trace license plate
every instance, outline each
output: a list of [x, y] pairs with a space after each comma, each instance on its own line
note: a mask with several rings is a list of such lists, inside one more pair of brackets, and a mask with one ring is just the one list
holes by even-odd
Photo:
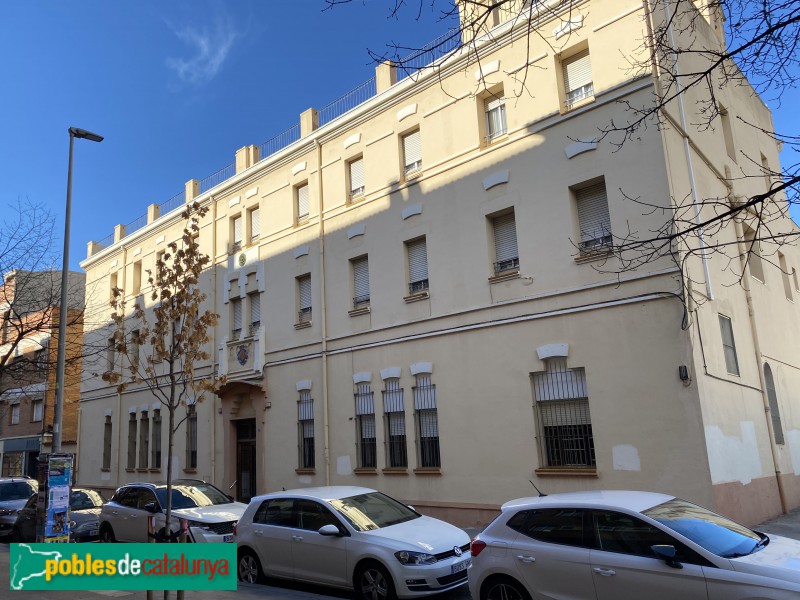
[[459, 563], [453, 564], [451, 567], [451, 572], [454, 573], [460, 572], [468, 568], [471, 564], [471, 558], [466, 560]]
[[223, 536], [223, 542], [226, 543], [233, 542], [233, 538], [234, 539], [232, 534], [227, 534]]
[[97, 529], [93, 529], [89, 531], [89, 536], [91, 537], [100, 535], [99, 534], [99, 530]]

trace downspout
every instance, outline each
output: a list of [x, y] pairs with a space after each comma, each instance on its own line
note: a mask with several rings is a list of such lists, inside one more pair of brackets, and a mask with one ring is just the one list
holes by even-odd
[[331, 485], [330, 470], [330, 443], [329, 410], [328, 371], [326, 290], [325, 282], [326, 278], [324, 244], [324, 199], [322, 169], [322, 155], [321, 144], [318, 137], [315, 141], [317, 152], [317, 180], [319, 199], [319, 243], [320, 267], [321, 315], [321, 337], [323, 417], [324, 449], [323, 453], [325, 464], [325, 485]]
[[[217, 207], [215, 198], [211, 195], [209, 198], [211, 204], [212, 220], [211, 226], [212, 232], [211, 266], [212, 270], [212, 288], [213, 292], [212, 309], [213, 314], [217, 314], [217, 298], [218, 294], [217, 285], [216, 242], [216, 225]], [[211, 425], [211, 480], [217, 482], [216, 465], [216, 435], [217, 421], [215, 416], [217, 413], [217, 402], [219, 398], [215, 392], [212, 397], [212, 411], [210, 419]], [[217, 360], [217, 326], [215, 326], [212, 333], [211, 366], [212, 377], [216, 376], [218, 367]]]
[[[118, 398], [117, 407], [117, 457], [116, 482], [115, 487], [119, 487], [120, 483], [121, 471], [120, 471], [122, 462], [121, 457], [121, 429], [123, 420], [121, 418], [122, 392], [118, 390], [117, 394]], [[127, 249], [123, 245], [122, 252], [122, 290], [126, 290], [127, 260]]]

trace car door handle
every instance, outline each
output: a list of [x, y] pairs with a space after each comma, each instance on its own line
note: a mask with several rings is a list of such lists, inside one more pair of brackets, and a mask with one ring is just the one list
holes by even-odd
[[608, 577], [611, 576], [615, 575], [616, 573], [613, 569], [603, 568], [594, 568], [593, 571], [599, 575]]
[[254, 533], [254, 535], [259, 536], [263, 536], [263, 532], [259, 530], [255, 530]]
[[522, 555], [517, 555], [516, 558], [522, 562], [525, 563], [531, 563], [535, 562], [536, 558], [532, 556]]
[[118, 515], [118, 511], [115, 510], [111, 511], [111, 513], [112, 515], [116, 516]]
[[292, 535], [291, 538], [294, 541], [303, 541], [303, 537], [298, 535]]

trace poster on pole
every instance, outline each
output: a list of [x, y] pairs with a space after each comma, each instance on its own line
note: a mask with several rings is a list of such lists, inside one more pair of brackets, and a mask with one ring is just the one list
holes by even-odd
[[47, 480], [47, 499], [44, 542], [68, 542], [70, 533], [69, 510], [73, 456], [69, 454], [54, 454], [49, 457]]

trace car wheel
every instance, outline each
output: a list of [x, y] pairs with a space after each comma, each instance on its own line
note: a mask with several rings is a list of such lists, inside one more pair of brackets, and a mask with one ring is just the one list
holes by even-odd
[[252, 550], [244, 549], [239, 552], [237, 571], [239, 580], [248, 583], [259, 583], [263, 581], [264, 575], [258, 558]]
[[112, 543], [116, 541], [112, 527], [106, 523], [101, 526], [99, 534], [99, 541], [102, 543]]
[[359, 600], [396, 600], [397, 597], [393, 582], [390, 575], [384, 567], [377, 563], [368, 563], [358, 568], [354, 580], [354, 585], [356, 596]]
[[480, 600], [531, 600], [530, 595], [520, 583], [513, 579], [504, 577], [491, 580], [483, 585], [480, 594]]

